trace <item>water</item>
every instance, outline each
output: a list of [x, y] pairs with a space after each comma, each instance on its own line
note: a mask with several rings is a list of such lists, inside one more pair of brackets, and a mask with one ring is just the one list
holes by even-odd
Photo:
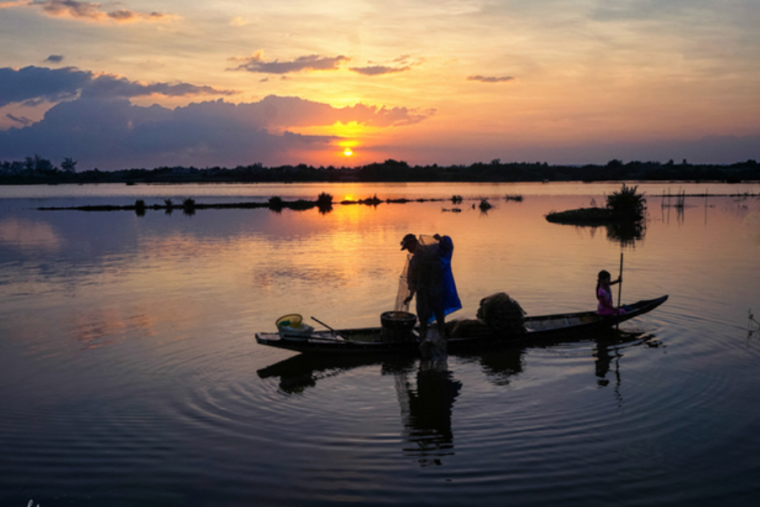
[[[760, 192], [760, 185], [641, 184], [649, 199], [649, 219], [641, 238], [622, 240], [604, 229], [578, 228], [547, 223], [544, 214], [601, 202], [617, 184], [568, 184], [216, 185], [171, 186], [121, 185], [2, 187], [0, 195], [0, 505], [23, 506], [31, 499], [42, 506], [431, 504], [440, 505], [755, 505], [760, 492], [760, 428], [758, 424], [760, 332], [750, 313], [760, 316], [760, 200], [756, 197], [687, 198], [684, 208], [662, 207], [662, 190], [732, 194]], [[255, 344], [254, 332], [273, 330], [277, 317], [294, 312], [340, 327], [377, 326], [380, 313], [393, 307], [403, 257], [398, 243], [406, 232], [450, 234], [455, 243], [453, 266], [463, 305], [460, 317], [474, 316], [482, 296], [506, 290], [532, 315], [593, 309], [596, 273], [604, 268], [616, 275], [624, 252], [623, 302], [670, 294], [670, 300], [654, 312], [620, 326], [625, 333], [583, 337], [576, 341], [458, 356], [436, 364], [409, 357], [380, 360], [314, 359]], [[451, 202], [337, 206], [332, 211], [200, 210], [193, 216], [149, 210], [143, 218], [129, 212], [36, 211], [35, 207], [132, 203], [140, 197], [148, 204], [191, 197], [200, 202], [266, 201], [271, 196], [313, 199], [323, 190], [342, 198], [465, 196], [461, 213], [442, 212]], [[495, 207], [485, 214], [471, 207], [487, 196]], [[523, 202], [504, 201], [505, 194], [523, 194]]]

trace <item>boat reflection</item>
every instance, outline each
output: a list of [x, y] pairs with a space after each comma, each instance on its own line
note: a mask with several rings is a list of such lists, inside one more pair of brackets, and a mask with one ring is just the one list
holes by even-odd
[[355, 368], [380, 364], [382, 375], [393, 375], [403, 428], [402, 438], [410, 445], [403, 448], [404, 453], [417, 459], [420, 466], [440, 465], [442, 457], [453, 454], [453, 435], [451, 419], [454, 403], [462, 388], [462, 383], [454, 378], [448, 367], [448, 360], [420, 360], [414, 357], [387, 357], [379, 360], [363, 357], [345, 357], [313, 356], [301, 354], [257, 371], [261, 379], [279, 377], [278, 390], [284, 394], [299, 394], [316, 385], [320, 379], [331, 377]]
[[263, 379], [274, 378], [279, 378], [278, 390], [284, 394], [299, 394], [307, 389], [315, 386], [320, 379], [332, 377], [355, 368], [377, 365], [381, 365], [382, 375], [407, 373], [413, 370], [417, 361], [415, 357], [391, 356], [376, 358], [366, 356], [342, 356], [299, 354], [288, 359], [279, 362], [257, 371], [258, 376]]
[[[463, 388], [462, 382], [456, 379], [449, 369], [448, 359], [436, 360], [397, 356], [376, 358], [364, 356], [337, 356], [300, 354], [259, 370], [257, 374], [262, 379], [279, 378], [278, 390], [285, 395], [299, 394], [317, 385], [320, 379], [332, 377], [356, 368], [376, 365], [380, 365], [382, 375], [393, 375], [404, 430], [402, 436], [409, 445], [402, 448], [405, 454], [417, 459], [420, 466], [441, 465], [443, 457], [454, 455], [454, 432], [452, 426], [453, 407]], [[614, 391], [618, 402], [622, 404], [620, 361], [626, 348], [634, 346], [658, 347], [660, 343], [653, 336], [638, 332], [627, 332], [613, 329], [571, 341], [582, 343], [594, 342], [592, 353], [595, 360], [595, 374], [597, 385], [603, 388], [611, 383], [608, 377], [615, 376]], [[569, 342], [565, 340], [531, 346], [504, 348], [473, 354], [452, 356], [460, 360], [479, 363], [488, 380], [495, 385], [507, 386], [515, 375], [523, 372], [525, 350], [532, 348], [547, 348]]]

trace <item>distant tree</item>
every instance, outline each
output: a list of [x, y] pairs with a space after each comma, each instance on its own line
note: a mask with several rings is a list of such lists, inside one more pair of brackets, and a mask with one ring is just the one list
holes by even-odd
[[614, 160], [610, 160], [607, 164], [607, 168], [620, 168], [624, 165], [622, 161], [618, 159], [612, 159]]
[[57, 170], [49, 160], [40, 157], [38, 154], [33, 157], [26, 157], [23, 164], [24, 169], [27, 173], [48, 174], [53, 173]]
[[61, 162], [61, 166], [62, 170], [68, 173], [75, 173], [76, 169], [77, 161], [67, 157]]

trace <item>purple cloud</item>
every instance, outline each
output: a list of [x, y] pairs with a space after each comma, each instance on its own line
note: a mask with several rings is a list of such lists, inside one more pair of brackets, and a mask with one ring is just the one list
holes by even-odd
[[31, 120], [25, 117], [17, 117], [9, 113], [4, 116], [12, 121], [20, 124], [23, 126], [27, 126], [34, 122]]
[[473, 76], [468, 76], [467, 80], [473, 81], [477, 81], [487, 83], [494, 83], [505, 82], [510, 81], [516, 79], [510, 76], [496, 77], [475, 75]]
[[158, 94], [166, 96], [181, 96], [205, 94], [232, 95], [237, 92], [226, 90], [218, 90], [208, 86], [198, 86], [187, 83], [164, 83], [144, 84], [108, 75], [102, 75], [94, 78], [81, 90], [82, 97], [114, 98], [121, 97], [126, 98]]
[[379, 65], [373, 65], [375, 66], [357, 67], [350, 67], [349, 70], [368, 76], [372, 76], [395, 73], [407, 71], [411, 68], [410, 66], [396, 67], [391, 67]]
[[348, 57], [341, 55], [334, 57], [322, 57], [319, 55], [311, 55], [299, 57], [294, 60], [281, 62], [278, 60], [267, 62], [263, 60], [263, 53], [260, 51], [250, 57], [242, 58], [230, 58], [229, 61], [241, 62], [236, 68], [228, 70], [242, 70], [250, 72], [277, 74], [283, 74], [308, 70], [336, 70], [342, 62], [350, 60]]
[[84, 97], [117, 98], [126, 98], [156, 94], [168, 96], [183, 96], [204, 94], [219, 95], [230, 95], [236, 92], [225, 90], [219, 90], [206, 86], [198, 86], [186, 83], [162, 83], [144, 84], [109, 75], [96, 76], [92, 72], [79, 70], [72, 67], [58, 69], [30, 66], [17, 70], [8, 67], [0, 69], [0, 107], [13, 103], [23, 103], [27, 105], [36, 105], [45, 101], [54, 102], [74, 98], [80, 94]]
[[8, 67], [0, 69], [0, 108], [10, 103], [23, 102], [31, 100], [44, 100], [54, 102], [75, 97], [78, 92], [92, 80], [92, 73], [78, 70], [72, 67], [57, 69], [30, 66], [17, 70]]
[[157, 12], [153, 12], [146, 14], [123, 9], [107, 12], [101, 11], [101, 4], [74, 0], [44, 0], [46, 1], [34, 0], [30, 5], [41, 7], [42, 11], [48, 16], [61, 17], [67, 17], [95, 22], [113, 21], [118, 22], [157, 21], [173, 19], [177, 16], [161, 14]]

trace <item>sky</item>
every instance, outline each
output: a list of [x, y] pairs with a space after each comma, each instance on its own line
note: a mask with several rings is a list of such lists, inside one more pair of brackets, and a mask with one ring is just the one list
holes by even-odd
[[38, 155], [58, 165], [66, 157], [78, 161], [77, 170], [170, 166], [225, 167], [254, 164], [353, 167], [394, 158], [415, 165], [449, 165], [491, 161], [563, 164], [603, 164], [613, 159], [727, 164], [760, 157], [760, 2], [756, 0], [359, 0], [155, 1], [131, 0], [97, 3], [69, 0], [0, 0], [0, 162]]

